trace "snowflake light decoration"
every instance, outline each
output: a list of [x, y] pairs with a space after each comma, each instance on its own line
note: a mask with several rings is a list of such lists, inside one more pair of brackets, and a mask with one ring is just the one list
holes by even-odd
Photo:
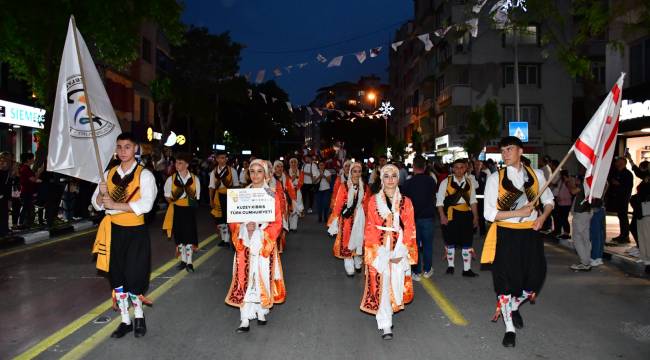
[[507, 12], [512, 8], [521, 8], [525, 13], [527, 10], [525, 0], [505, 0], [502, 4], [501, 8], [503, 12]]
[[288, 130], [287, 129], [283, 127], [283, 128], [280, 129], [280, 133], [281, 132], [283, 136], [286, 136], [288, 132]]
[[385, 116], [391, 116], [392, 111], [395, 110], [391, 105], [389, 101], [387, 102], [382, 102], [382, 103], [381, 107], [377, 110], [381, 111], [382, 115]]

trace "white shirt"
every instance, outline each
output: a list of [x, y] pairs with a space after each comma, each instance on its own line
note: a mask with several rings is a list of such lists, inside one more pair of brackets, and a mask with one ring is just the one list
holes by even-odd
[[[216, 181], [215, 170], [218, 172], [221, 173], [225, 167], [220, 168], [218, 165], [216, 169], [210, 172], [210, 175], [209, 188], [214, 189], [216, 189]], [[237, 171], [235, 171], [232, 167], [228, 167], [230, 172], [232, 175], [233, 187], [237, 187], [240, 185], [239, 183]], [[225, 185], [221, 181], [219, 188], [225, 187]]]
[[305, 164], [303, 165], [302, 169], [305, 175], [304, 176], [304, 184], [313, 184], [313, 181], [320, 173], [318, 169], [318, 166], [316, 165], [312, 162], [313, 163]]
[[[173, 176], [169, 176], [166, 181], [164, 185], [164, 198], [172, 198], [172, 180]], [[200, 181], [198, 181], [198, 177], [195, 177], [194, 180], [196, 187], [196, 200], [199, 200], [201, 188], [200, 187]], [[180, 179], [183, 185], [185, 185], [192, 175], [188, 170], [187, 176], [183, 176], [178, 173], [180, 175]], [[182, 195], [178, 199], [182, 199], [186, 197], [185, 190]]]
[[[476, 196], [475, 187], [473, 183], [467, 177], [463, 177], [460, 181], [454, 176], [452, 174], [453, 181], [462, 188], [465, 188], [466, 181], [470, 181], [470, 205], [477, 203]], [[448, 177], [443, 179], [439, 186], [438, 191], [436, 197], [436, 207], [443, 207], [448, 183]], [[461, 204], [466, 203], [462, 196], [458, 200], [457, 204]]]
[[[323, 191], [328, 190], [331, 188], [331, 184], [329, 182], [331, 181], [331, 177], [332, 173], [329, 170], [325, 169], [323, 173], [323, 178], [321, 178], [319, 186], [319, 191]], [[320, 174], [320, 172], [317, 168], [314, 173], [316, 179]]]
[[[484, 195], [484, 216], [487, 221], [493, 222], [497, 214], [497, 206], [499, 183], [499, 171], [492, 173], [487, 179]], [[514, 187], [523, 191], [523, 186], [528, 177], [523, 165], [518, 171], [515, 167], [507, 166], [507, 175]], [[538, 218], [537, 211], [533, 211], [530, 216], [522, 219], [518, 217], [509, 218], [501, 221], [516, 223], [528, 221], [533, 221]], [[540, 198], [543, 205], [554, 205], [554, 199], [551, 191], [547, 188], [542, 194]], [[524, 192], [514, 205], [515, 210], [521, 208], [529, 202]], [[540, 190], [544, 185], [546, 181], [542, 170], [534, 170], [537, 177]]]
[[[134, 213], [139, 216], [150, 211], [152, 209], [157, 193], [157, 188], [154, 176], [148, 169], [142, 169], [140, 176], [140, 199], [128, 203], [133, 212]], [[118, 175], [122, 178], [134, 171], [138, 163], [134, 162], [127, 172], [123, 172], [121, 165], [118, 165], [117, 170]], [[105, 210], [104, 206], [99, 206], [96, 201], [96, 199], [99, 193], [99, 185], [95, 191], [91, 199], [91, 202], [94, 208], [99, 211]], [[123, 211], [115, 210], [106, 210], [106, 213], [112, 215], [123, 213]], [[108, 182], [108, 171], [106, 171], [104, 175]]]

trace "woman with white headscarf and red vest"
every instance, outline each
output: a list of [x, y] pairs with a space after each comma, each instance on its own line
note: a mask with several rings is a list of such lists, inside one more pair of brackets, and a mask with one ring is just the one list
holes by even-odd
[[280, 194], [282, 214], [282, 220], [283, 228], [278, 239], [278, 249], [281, 254], [286, 246], [286, 236], [289, 229], [289, 216], [293, 211], [296, 201], [296, 194], [290, 178], [284, 171], [284, 165], [282, 161], [276, 160], [273, 164], [272, 175], [269, 181], [269, 186]]
[[337, 236], [333, 248], [333, 253], [336, 258], [343, 259], [345, 271], [348, 277], [354, 276], [355, 270], [360, 273], [363, 263], [363, 246], [365, 219], [365, 213], [367, 209], [367, 204], [371, 196], [370, 188], [365, 184], [361, 178], [362, 170], [362, 163], [356, 162], [348, 166], [349, 171], [346, 177], [346, 181], [341, 183], [334, 198], [332, 213], [328, 221], [328, 234]]
[[304, 174], [302, 170], [298, 167], [298, 158], [290, 158], [289, 163], [290, 167], [288, 171], [288, 176], [295, 192], [295, 200], [293, 208], [289, 216], [289, 231], [297, 231], [298, 223], [299, 218], [301, 217], [304, 210], [304, 207], [301, 189], [304, 183]]
[[274, 304], [284, 303], [286, 296], [286, 291], [280, 258], [276, 244], [276, 240], [282, 228], [282, 218], [280, 194], [269, 187], [268, 182], [270, 172], [264, 160], [256, 159], [251, 162], [249, 170], [252, 183], [247, 187], [252, 188], [265, 188], [275, 199], [275, 221], [267, 223], [250, 222], [246, 223], [231, 223], [232, 242], [236, 252], [234, 257], [232, 281], [225, 300], [226, 304], [240, 308], [240, 325], [237, 330], [238, 333], [248, 332], [250, 327], [250, 320], [257, 319], [258, 325], [267, 325], [266, 316]]
[[364, 244], [364, 258], [366, 266], [366, 273], [364, 291], [360, 307], [362, 311], [375, 315], [378, 327], [382, 332], [382, 339], [389, 340], [393, 338], [392, 328], [393, 324], [392, 317], [393, 313], [404, 309], [405, 305], [411, 302], [413, 298], [413, 285], [411, 275], [411, 266], [417, 263], [418, 256], [413, 205], [409, 199], [401, 195], [398, 187], [399, 179], [399, 169], [393, 165], [385, 165], [380, 172], [381, 190], [371, 198], [368, 204]]

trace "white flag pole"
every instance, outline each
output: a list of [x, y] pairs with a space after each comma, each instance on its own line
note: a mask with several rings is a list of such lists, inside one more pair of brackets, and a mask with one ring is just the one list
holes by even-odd
[[105, 182], [104, 173], [103, 167], [102, 167], [98, 144], [94, 124], [93, 117], [91, 109], [91, 102], [87, 92], [86, 79], [78, 40], [77, 35], [77, 29], [75, 20], [74, 15], [71, 15], [71, 19], [73, 26], [73, 33], [76, 51], [80, 69], [82, 83], [86, 100], [87, 108], [87, 113], [89, 118], [91, 131], [91, 135], [93, 143], [100, 179], [101, 182]]

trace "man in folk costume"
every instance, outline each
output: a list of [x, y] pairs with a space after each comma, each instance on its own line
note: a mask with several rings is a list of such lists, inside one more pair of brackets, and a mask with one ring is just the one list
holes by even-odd
[[216, 220], [218, 230], [222, 241], [218, 245], [222, 247], [227, 245], [230, 241], [230, 234], [226, 223], [227, 205], [227, 189], [234, 188], [239, 186], [238, 176], [236, 170], [227, 164], [227, 156], [225, 151], [218, 151], [216, 157], [217, 165], [210, 175], [209, 193], [212, 207], [211, 213]]
[[553, 195], [549, 188], [540, 195], [541, 204], [531, 204], [546, 182], [542, 170], [535, 170], [522, 164], [523, 144], [517, 137], [510, 136], [502, 139], [499, 144], [503, 161], [507, 167], [499, 170], [488, 177], [485, 189], [485, 205], [484, 214], [487, 221], [493, 222], [486, 236], [480, 263], [492, 264], [493, 281], [497, 298], [497, 310], [492, 320], [496, 322], [501, 314], [507, 329], [502, 344], [506, 347], [515, 347], [515, 328], [523, 328], [523, 320], [519, 311], [519, 306], [526, 301], [534, 302], [546, 276], [546, 263], [543, 240], [539, 232], [553, 208]]
[[301, 189], [302, 189], [304, 181], [304, 173], [300, 170], [298, 166], [298, 162], [297, 158], [291, 158], [289, 161], [290, 167], [288, 173], [289, 178], [296, 195], [294, 206], [289, 216], [289, 231], [297, 231], [298, 223], [299, 218], [301, 217], [304, 210], [303, 198]]
[[178, 267], [179, 271], [185, 269], [189, 272], [194, 272], [193, 261], [193, 254], [198, 246], [198, 240], [196, 218], [196, 211], [200, 195], [200, 182], [197, 176], [191, 173], [188, 169], [189, 164], [193, 158], [190, 153], [182, 153], [177, 155], [175, 163], [176, 173], [168, 177], [164, 185], [164, 195], [169, 204], [166, 213], [163, 224], [163, 229], [169, 238], [174, 237], [176, 248], [176, 254], [180, 257], [181, 261]]
[[392, 313], [402, 310], [413, 298], [413, 285], [411, 275], [411, 266], [417, 263], [418, 257], [415, 228], [414, 211], [411, 201], [407, 198], [402, 196], [398, 188], [399, 178], [399, 169], [393, 165], [386, 165], [381, 169], [380, 180], [382, 184], [380, 191], [369, 200], [365, 230], [364, 247], [364, 259], [366, 266], [366, 273], [364, 291], [360, 307], [362, 311], [375, 315], [378, 327], [382, 332], [382, 338], [388, 340], [393, 339], [392, 326]]
[[350, 167], [353, 161], [349, 160], [346, 160], [343, 165], [342, 169], [339, 172], [335, 180], [334, 185], [332, 188], [332, 196], [330, 202], [330, 209], [334, 209], [334, 203], [337, 196], [337, 192], [342, 183], [348, 182], [348, 178], [350, 171]]
[[474, 277], [479, 276], [471, 270], [471, 261], [474, 251], [472, 246], [473, 240], [473, 229], [478, 227], [478, 218], [476, 194], [474, 182], [467, 175], [467, 162], [463, 159], [458, 159], [454, 161], [452, 170], [453, 174], [442, 180], [436, 198], [436, 204], [439, 213], [442, 232], [446, 247], [446, 255], [448, 263], [447, 274], [454, 274], [455, 251], [458, 246], [462, 249], [463, 269], [462, 275], [466, 277]]
[[[138, 164], [135, 158], [137, 144], [131, 133], [121, 133], [116, 140], [116, 150], [120, 164], [109, 169], [105, 174], [106, 181], [99, 184], [91, 200], [94, 207], [97, 211], [105, 210], [105, 215], [99, 226], [92, 253], [97, 254], [97, 268], [108, 273], [113, 293], [114, 308], [119, 308], [122, 321], [111, 337], [120, 338], [133, 330], [136, 338], [146, 335], [146, 327], [143, 310], [143, 303], [150, 306], [151, 302], [143, 296], [148, 289], [151, 266], [151, 244], [143, 216], [152, 209], [157, 193], [156, 183], [153, 174]], [[135, 323], [133, 326], [129, 313], [129, 300], [134, 309]]]
[[360, 273], [363, 263], [363, 246], [365, 219], [365, 213], [367, 209], [367, 203], [370, 198], [371, 193], [368, 187], [363, 182], [361, 176], [363, 167], [361, 163], [355, 162], [349, 167], [349, 172], [346, 177], [347, 180], [341, 184], [334, 201], [333, 210], [328, 222], [329, 227], [328, 231], [330, 235], [336, 235], [336, 239], [333, 247], [334, 256], [344, 261], [344, 267], [348, 277], [354, 276], [355, 270]]
[[294, 210], [296, 199], [296, 194], [291, 181], [284, 171], [284, 165], [282, 161], [276, 160], [273, 165], [273, 174], [269, 184], [270, 187], [280, 194], [283, 227], [278, 239], [278, 249], [281, 254], [286, 246], [286, 236], [289, 229], [289, 216]]
[[257, 319], [258, 325], [267, 325], [266, 316], [274, 304], [284, 303], [286, 296], [286, 291], [281, 263], [276, 244], [276, 239], [282, 229], [281, 206], [280, 194], [268, 186], [267, 179], [270, 173], [265, 160], [256, 159], [252, 161], [249, 168], [251, 181], [249, 188], [264, 188], [268, 190], [269, 194], [275, 197], [275, 220], [270, 223], [259, 223], [255, 222], [230, 224], [233, 237], [233, 245], [236, 252], [234, 257], [232, 281], [225, 300], [226, 304], [240, 308], [240, 325], [237, 330], [238, 333], [248, 332], [250, 328], [250, 320]]

